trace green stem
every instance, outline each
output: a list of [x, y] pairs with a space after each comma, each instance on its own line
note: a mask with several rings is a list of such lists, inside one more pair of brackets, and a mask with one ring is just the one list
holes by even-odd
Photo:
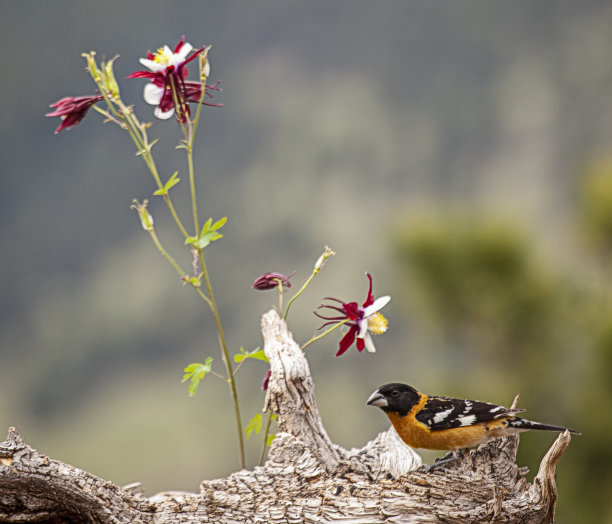
[[336, 324], [322, 333], [318, 335], [313, 337], [304, 344], [301, 348], [303, 351], [309, 345], [314, 342], [322, 338], [330, 333], [350, 320], [348, 318]]
[[196, 288], [196, 290], [198, 294], [211, 308], [212, 310], [212, 303], [208, 297], [204, 294], [200, 288]]
[[[201, 95], [197, 106], [195, 118], [193, 119], [192, 124], [191, 131], [189, 139], [189, 147], [193, 147], [194, 140], [198, 125], [202, 107], [204, 102], [206, 91], [206, 77], [202, 71], [203, 62], [200, 59], [200, 77], [202, 89], [201, 90]], [[204, 57], [207, 61], [207, 55], [210, 48], [209, 46], [208, 48], [204, 50]]]
[[286, 320], [290, 308], [292, 304], [306, 288], [310, 283], [319, 271], [319, 269], [315, 268], [310, 276], [302, 286], [298, 292], [289, 300], [285, 313], [282, 320]]
[[188, 161], [189, 179], [191, 196], [192, 204], [192, 208], [194, 224], [195, 231], [194, 236], [197, 238], [199, 234], [199, 223], [197, 202], [197, 198], [195, 188], [194, 172], [193, 159], [192, 148], [188, 145], [187, 153]]
[[152, 239], [154, 243], [163, 256], [167, 259], [181, 277], [185, 276], [185, 272], [182, 270], [178, 264], [165, 249], [159, 240], [154, 230], [155, 229], [149, 229], [148, 232]]
[[[148, 230], [148, 231], [148, 232], [156, 246], [161, 253], [170, 263], [181, 277], [181, 278], [185, 277], [186, 273], [182, 270], [178, 264], [172, 257], [165, 249], [161, 243], [154, 230], [154, 229]], [[204, 294], [200, 288], [192, 284], [192, 286], [196, 291], [201, 298], [212, 308], [212, 303], [210, 299]]]
[[[146, 131], [146, 125], [141, 124], [134, 115], [131, 109], [124, 104], [121, 99], [113, 100], [107, 95], [103, 85], [97, 82], [110, 111], [108, 118], [114, 121], [122, 122], [155, 180], [159, 190], [164, 188], [151, 151], [153, 143], [149, 143]], [[216, 324], [223, 356], [228, 376], [227, 381], [230, 387], [233, 401], [237, 427], [241, 467], [245, 469], [245, 457], [241, 418], [236, 384], [234, 378], [234, 374], [217, 306], [202, 251], [198, 250], [199, 257], [208, 293], [207, 297], [199, 287], [194, 286], [197, 292], [207, 303], [213, 312]], [[199, 224], [195, 186], [192, 147], [195, 134], [195, 129], [189, 120], [187, 130], [179, 115], [187, 113], [184, 104], [179, 108], [179, 101], [173, 79], [171, 78], [176, 113], [178, 121], [185, 138], [188, 157], [188, 166], [195, 232], [197, 238], [199, 231]], [[148, 231], [157, 248], [176, 270], [181, 277], [186, 276], [177, 263], [163, 247], [154, 230]], [[190, 237], [176, 211], [167, 192], [163, 196], [178, 227], [185, 238]], [[197, 115], [198, 119], [205, 93], [203, 88]]]
[[231, 362], [224, 335], [217, 306], [202, 251], [198, 249], [199, 258], [204, 278], [207, 288], [208, 296], [215, 320], [224, 362], [227, 370], [227, 380], [230, 387], [234, 408], [237, 429], [239, 448], [241, 468], [245, 469], [245, 456], [241, 417], [236, 384]]
[[[207, 289], [207, 297], [200, 291], [202, 298], [206, 298], [214, 316], [223, 358], [227, 373], [227, 381], [229, 385], [233, 402], [237, 429], [240, 459], [241, 468], [244, 469], [246, 465], [242, 426], [238, 395], [234, 374], [217, 306], [202, 250], [198, 248], [198, 253], [204, 279]], [[193, 144], [195, 137], [195, 128], [193, 122], [188, 119], [187, 130], [179, 117], [179, 99], [172, 77], [172, 88], [178, 120], [185, 138], [185, 146], [187, 153], [189, 179], [194, 227], [194, 236], [197, 237], [199, 233], [199, 222], [193, 159]], [[197, 118], [199, 119], [200, 111], [205, 92], [203, 87], [200, 103], [198, 107]], [[181, 114], [187, 114], [184, 104], [181, 108]]]
[[168, 194], [164, 194], [164, 199], [172, 215], [174, 220], [184, 237], [188, 239], [189, 235], [182, 223], [180, 219]]
[[[163, 184], [159, 175], [151, 150], [152, 146], [149, 142], [145, 126], [139, 122], [129, 107], [128, 107], [119, 99], [113, 103], [101, 89], [112, 115], [123, 123], [125, 128], [135, 144], [139, 152], [152, 175], [159, 190], [163, 188]], [[185, 238], [189, 236], [178, 215], [169, 195], [166, 192], [164, 199], [177, 226]], [[121, 111], [117, 111], [114, 104], [118, 106]]]
[[282, 312], [283, 308], [283, 286], [281, 281], [277, 279], [279, 283], [278, 285], [279, 295], [279, 313]]
[[273, 414], [270, 408], [268, 415], [265, 431], [263, 438], [263, 443], [262, 448], [260, 454], [258, 465], [261, 466], [263, 465], [263, 462], [267, 445], [267, 441], [270, 427]]

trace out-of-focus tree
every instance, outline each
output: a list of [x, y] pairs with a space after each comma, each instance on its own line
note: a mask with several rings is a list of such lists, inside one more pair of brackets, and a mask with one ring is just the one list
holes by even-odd
[[537, 263], [527, 237], [518, 229], [500, 221], [431, 217], [398, 233], [398, 257], [406, 272], [416, 311], [421, 313], [422, 321], [443, 336], [450, 345], [468, 351], [476, 351], [478, 357], [490, 364], [502, 366], [507, 370], [517, 368], [528, 362], [534, 348], [548, 345], [554, 334], [554, 316], [559, 307], [557, 284], [548, 270]]
[[580, 202], [579, 210], [582, 230], [592, 252], [598, 259], [604, 272], [609, 274], [612, 251], [612, 158], [607, 159], [597, 159], [586, 169], [581, 181]]

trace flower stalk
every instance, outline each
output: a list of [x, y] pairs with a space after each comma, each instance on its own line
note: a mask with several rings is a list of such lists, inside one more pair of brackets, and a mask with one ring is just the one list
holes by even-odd
[[266, 449], [268, 445], [268, 437], [272, 420], [273, 414], [272, 410], [268, 410], [268, 415], [265, 428], [263, 439], [262, 447], [260, 453], [259, 459], [258, 466], [262, 466], [264, 460]]
[[326, 245], [323, 253], [316, 262], [313, 270], [310, 276], [304, 283], [297, 293], [290, 299], [287, 305], [287, 308], [283, 316], [283, 320], [286, 320], [291, 306], [293, 303], [302, 293], [308, 286], [313, 279], [318, 274], [325, 264], [326, 260], [330, 257], [335, 255], [335, 253], [332, 249], [327, 246]]

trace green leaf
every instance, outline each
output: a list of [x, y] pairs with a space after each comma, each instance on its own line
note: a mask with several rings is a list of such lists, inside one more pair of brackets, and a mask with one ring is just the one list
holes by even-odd
[[209, 230], [210, 226], [212, 223], [212, 217], [205, 222], [205, 223], [202, 229], [201, 234], [201, 235], [205, 233], [204, 232]]
[[276, 436], [276, 434], [268, 434], [266, 442], [267, 446], [270, 447], [272, 443]]
[[178, 171], [177, 171], [173, 173], [173, 174], [168, 180], [164, 186], [164, 187], [154, 192], [154, 195], [160, 196], [167, 195], [169, 191], [174, 185], [178, 184], [180, 180], [178, 177]]
[[217, 231], [227, 222], [227, 217], [224, 217], [212, 224], [212, 218], [209, 218], [205, 223], [197, 240], [198, 241], [191, 241], [191, 237], [186, 240], [185, 243], [191, 243], [199, 249], [203, 249], [211, 242], [219, 239], [224, 236]]
[[184, 368], [185, 373], [182, 380], [183, 384], [186, 380], [191, 380], [188, 388], [189, 396], [195, 396], [200, 380], [202, 380], [206, 374], [211, 371], [213, 357], [208, 357], [204, 364], [200, 363], [193, 363]]
[[256, 434], [259, 434], [261, 430], [263, 417], [261, 413], [257, 413], [249, 422], [246, 427], [245, 432], [249, 439], [254, 430]]
[[227, 217], [223, 217], [213, 224], [212, 229], [216, 230], [221, 228], [227, 221]]
[[269, 362], [265, 354], [264, 350], [258, 347], [247, 353], [242, 346], [239, 354], [234, 355], [234, 362], [239, 363], [246, 359], [251, 358], [259, 360], [266, 362]]

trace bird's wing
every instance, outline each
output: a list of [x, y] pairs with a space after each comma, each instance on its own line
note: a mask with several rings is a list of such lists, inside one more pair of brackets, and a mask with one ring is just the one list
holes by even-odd
[[470, 426], [475, 424], [489, 421], [506, 416], [510, 416], [526, 410], [508, 408], [478, 401], [441, 397], [428, 397], [426, 404], [416, 416], [416, 419], [427, 426], [431, 430], [440, 430], [464, 426]]

